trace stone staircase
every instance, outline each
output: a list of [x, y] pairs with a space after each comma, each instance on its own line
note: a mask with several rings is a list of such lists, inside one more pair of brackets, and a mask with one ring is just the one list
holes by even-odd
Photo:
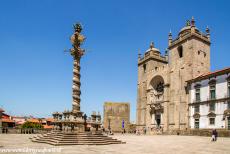
[[95, 133], [95, 134], [88, 132], [77, 133], [71, 132], [52, 131], [51, 132], [44, 134], [39, 135], [31, 138], [31, 139], [33, 142], [44, 143], [53, 145], [57, 146], [68, 145], [99, 145], [118, 144], [124, 144], [126, 143], [116, 139], [114, 139], [111, 137], [109, 137], [100, 133]]

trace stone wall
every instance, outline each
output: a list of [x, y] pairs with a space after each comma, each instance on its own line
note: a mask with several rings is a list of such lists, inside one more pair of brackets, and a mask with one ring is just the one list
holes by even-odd
[[119, 103], [109, 102], [105, 102], [104, 105], [104, 113], [103, 124], [105, 129], [109, 129], [109, 125], [113, 132], [121, 132], [123, 131], [122, 126], [122, 121], [124, 121], [124, 127], [127, 132], [129, 130], [130, 116], [130, 104], [128, 103], [122, 103], [124, 102]]

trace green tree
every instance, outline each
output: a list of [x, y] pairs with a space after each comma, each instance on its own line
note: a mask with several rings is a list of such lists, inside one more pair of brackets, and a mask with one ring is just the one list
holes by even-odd
[[28, 121], [26, 122], [22, 125], [22, 128], [35, 128], [39, 129], [43, 128], [43, 125], [42, 124], [29, 122]]

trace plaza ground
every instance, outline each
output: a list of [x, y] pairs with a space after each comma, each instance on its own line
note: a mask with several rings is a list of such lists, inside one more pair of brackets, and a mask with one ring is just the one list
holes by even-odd
[[[0, 134], [0, 144], [4, 147], [0, 147], [0, 151], [4, 149], [20, 149], [24, 148], [33, 149], [46, 149], [59, 148], [56, 150], [62, 150], [54, 152], [52, 153], [72, 154], [168, 154], [166, 153], [175, 154], [192, 154], [196, 153], [203, 154], [230, 154], [230, 138], [218, 138], [218, 142], [211, 142], [211, 137], [189, 136], [160, 135], [151, 136], [147, 135], [145, 136], [127, 135], [114, 135], [113, 137], [121, 140], [126, 142], [126, 144], [111, 145], [95, 146], [80, 145], [68, 146], [55, 146], [39, 143], [34, 143], [29, 140], [29, 136], [30, 137], [34, 135], [14, 134]], [[14, 154], [19, 152], [0, 152], [0, 153]], [[47, 153], [51, 153], [53, 152], [44, 152]]]

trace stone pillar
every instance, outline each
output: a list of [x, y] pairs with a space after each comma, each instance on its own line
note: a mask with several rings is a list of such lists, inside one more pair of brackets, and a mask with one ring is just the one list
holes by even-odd
[[73, 112], [80, 112], [80, 93], [81, 95], [80, 86], [80, 58], [75, 57], [74, 60], [73, 76], [73, 88], [72, 86], [73, 93], [72, 98], [73, 96], [72, 106]]
[[151, 118], [151, 124], [154, 125], [155, 128], [156, 124], [155, 113], [152, 113], [151, 116], [152, 120]]
[[[73, 98], [72, 105], [72, 112], [76, 113], [79, 112], [80, 112], [80, 93], [81, 95], [80, 86], [80, 60], [81, 58], [84, 54], [84, 50], [80, 48], [81, 44], [84, 42], [85, 38], [81, 33], [82, 29], [81, 25], [78, 23], [79, 24], [75, 24], [74, 27], [75, 32], [74, 33], [71, 37], [71, 40], [73, 48], [71, 50], [70, 48], [71, 56], [72, 54], [74, 60], [73, 75], [73, 82], [72, 91], [73, 89], [72, 98]], [[80, 114], [79, 116], [81, 116]]]
[[151, 109], [150, 105], [147, 105], [146, 108], [146, 127], [151, 127], [152, 121], [151, 113]]

